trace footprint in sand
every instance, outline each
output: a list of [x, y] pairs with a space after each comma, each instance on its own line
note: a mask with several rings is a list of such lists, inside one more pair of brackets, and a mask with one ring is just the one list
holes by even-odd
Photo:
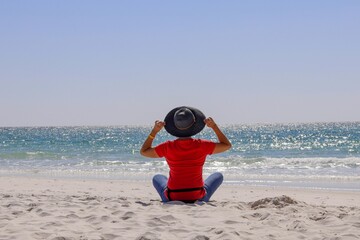
[[156, 217], [152, 218], [148, 223], [148, 226], [152, 227], [163, 226], [168, 226], [178, 221], [178, 219], [171, 215], [165, 215], [160, 217]]
[[135, 214], [134, 212], [126, 212], [121, 218], [121, 219], [126, 220], [127, 220], [133, 217]]
[[148, 206], [153, 205], [151, 203], [147, 203], [140, 201], [138, 201], [134, 202], [143, 206]]
[[50, 233], [40, 232], [35, 232], [37, 233], [33, 233], [31, 236], [35, 239], [49, 239], [47, 238], [51, 235]]
[[192, 239], [194, 240], [210, 240], [210, 238], [204, 235], [198, 235], [194, 238]]
[[[39, 208], [35, 211], [39, 216], [43, 217], [43, 215], [41, 214], [47, 214], [44, 212], [43, 211], [41, 208]], [[44, 216], [45, 216], [46, 215], [44, 215]]]

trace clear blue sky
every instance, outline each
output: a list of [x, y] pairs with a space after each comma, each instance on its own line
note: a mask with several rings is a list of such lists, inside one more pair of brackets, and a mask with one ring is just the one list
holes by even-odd
[[360, 121], [360, 1], [355, 0], [283, 1], [144, 1], [30, 1], [5, 1], [0, 1], [0, 126], [98, 125], [151, 124], [157, 119], [162, 119], [169, 110], [180, 105], [188, 105], [200, 108], [206, 115], [211, 116], [220, 124], [245, 123]]

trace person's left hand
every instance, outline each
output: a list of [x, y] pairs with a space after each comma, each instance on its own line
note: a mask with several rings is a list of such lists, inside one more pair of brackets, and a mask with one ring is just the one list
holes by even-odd
[[157, 133], [165, 126], [165, 122], [163, 121], [156, 120], [154, 125], [153, 130], [156, 134]]

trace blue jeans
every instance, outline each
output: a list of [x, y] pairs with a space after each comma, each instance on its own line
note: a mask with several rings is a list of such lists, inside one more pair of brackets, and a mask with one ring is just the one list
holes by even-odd
[[[212, 174], [205, 180], [204, 185], [204, 187], [206, 191], [206, 195], [201, 199], [198, 199], [201, 201], [208, 202], [213, 194], [222, 183], [223, 181], [223, 177], [222, 173], [218, 172], [216, 172]], [[169, 201], [165, 195], [165, 190], [167, 186], [167, 184], [168, 178], [162, 174], [158, 174], [153, 177], [153, 184], [154, 186], [161, 198], [162, 202], [167, 202]]]

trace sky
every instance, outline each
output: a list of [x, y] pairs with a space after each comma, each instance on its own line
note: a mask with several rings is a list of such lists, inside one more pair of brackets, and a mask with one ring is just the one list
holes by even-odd
[[158, 119], [162, 120], [170, 110], [179, 106], [197, 107], [220, 124], [284, 123], [351, 121], [360, 121], [360, 1], [354, 0], [283, 1], [279, 0], [217, 1], [158, 1], [154, 0], [110, 1], [79, 0], [49, 1], [26, 0], [7, 1], [0, 1], [0, 126], [72, 126], [149, 125]]

